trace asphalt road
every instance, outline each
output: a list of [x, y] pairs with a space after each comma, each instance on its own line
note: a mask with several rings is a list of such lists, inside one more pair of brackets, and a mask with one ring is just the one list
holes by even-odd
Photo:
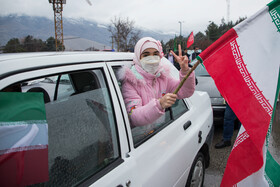
[[[210, 148], [210, 164], [209, 168], [206, 169], [205, 174], [204, 187], [219, 187], [221, 182], [222, 178], [230, 152], [231, 152], [232, 146], [227, 147], [226, 147], [222, 149], [215, 149], [214, 145], [222, 140], [223, 124], [221, 123], [217, 123], [216, 121], [215, 127], [214, 136], [212, 144]], [[234, 134], [232, 140], [232, 144], [233, 146], [233, 144], [238, 132], [238, 130], [234, 130]]]

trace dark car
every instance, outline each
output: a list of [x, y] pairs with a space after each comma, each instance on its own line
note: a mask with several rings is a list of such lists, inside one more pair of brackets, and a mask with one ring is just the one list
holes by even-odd
[[[200, 91], [204, 91], [208, 93], [210, 97], [211, 101], [212, 109], [213, 107], [214, 120], [218, 122], [221, 122], [223, 118], [226, 105], [224, 98], [222, 96], [216, 86], [214, 81], [210, 75], [208, 73], [205, 68], [202, 64], [199, 64], [195, 70], [195, 73], [197, 80], [196, 90]], [[196, 64], [194, 63], [198, 60], [194, 60], [191, 64]]]

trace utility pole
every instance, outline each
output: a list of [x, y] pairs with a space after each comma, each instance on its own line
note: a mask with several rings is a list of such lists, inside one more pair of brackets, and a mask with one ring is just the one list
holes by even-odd
[[[209, 27], [208, 32], [208, 40], [210, 40], [210, 27]], [[211, 24], [211, 21], [209, 21], [209, 25]]]
[[227, 2], [227, 21], [229, 24], [230, 18], [230, 0], [226, 0]]

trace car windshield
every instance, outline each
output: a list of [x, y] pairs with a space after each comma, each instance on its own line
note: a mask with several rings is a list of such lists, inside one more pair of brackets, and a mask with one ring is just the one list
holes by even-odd
[[[203, 66], [204, 65], [200, 64], [196, 67], [195, 71], [195, 75], [198, 76], [211, 76], [209, 74]], [[194, 65], [195, 64], [197, 60], [196, 60], [192, 62], [191, 65]]]

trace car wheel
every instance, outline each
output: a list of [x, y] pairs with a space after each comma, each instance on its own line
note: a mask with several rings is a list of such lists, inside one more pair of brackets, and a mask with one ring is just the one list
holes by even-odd
[[195, 158], [190, 171], [187, 182], [186, 187], [201, 187], [203, 186], [205, 171], [205, 161], [204, 156], [200, 151]]

